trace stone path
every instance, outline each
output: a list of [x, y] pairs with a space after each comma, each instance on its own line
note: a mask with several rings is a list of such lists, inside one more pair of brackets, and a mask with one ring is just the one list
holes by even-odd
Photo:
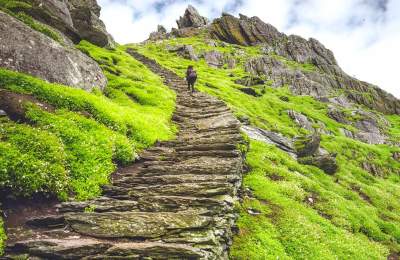
[[223, 102], [202, 93], [191, 94], [187, 92], [185, 81], [172, 72], [161, 67], [152, 61], [130, 49], [129, 53], [163, 78], [166, 84], [177, 92], [177, 105], [173, 120], [181, 128], [176, 140], [160, 143], [156, 146], [145, 151], [141, 156], [141, 162], [120, 170], [115, 176], [111, 185], [104, 187], [103, 197], [87, 202], [69, 202], [58, 205], [58, 214], [37, 217], [29, 221], [26, 225], [9, 230], [8, 255], [26, 254], [33, 259], [222, 259], [228, 258], [228, 248], [231, 242], [232, 230], [236, 217], [234, 206], [242, 179], [243, 157], [237, 146], [243, 142], [239, 129], [240, 125]]

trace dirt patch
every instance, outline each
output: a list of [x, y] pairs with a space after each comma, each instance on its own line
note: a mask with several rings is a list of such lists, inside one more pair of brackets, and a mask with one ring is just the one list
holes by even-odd
[[399, 252], [391, 252], [389, 256], [388, 255], [387, 260], [398, 260], [400, 259], [400, 255]]
[[271, 202], [266, 200], [260, 200], [262, 199], [258, 200], [264, 205], [266, 205], [271, 209], [271, 213], [267, 214], [267, 217], [271, 220], [273, 224], [277, 224], [277, 223], [279, 220], [279, 216], [281, 215], [282, 209], [280, 206]]
[[357, 192], [362, 199], [370, 204], [372, 204], [372, 201], [370, 197], [365, 193], [361, 190], [361, 188], [355, 185], [352, 185], [351, 188], [353, 191]]
[[46, 103], [42, 102], [30, 95], [14, 93], [9, 91], [0, 89], [0, 109], [5, 111], [7, 115], [11, 120], [19, 122], [26, 122], [27, 120], [25, 116], [26, 110], [25, 104], [30, 103], [36, 104], [44, 110], [50, 112], [54, 112], [54, 107]]
[[268, 178], [274, 181], [281, 181], [285, 180], [284, 177], [281, 176], [274, 173], [275, 174], [269, 175], [267, 175]]
[[302, 201], [305, 203], [311, 206], [313, 206], [317, 203], [318, 199], [318, 194], [314, 192], [312, 192]]

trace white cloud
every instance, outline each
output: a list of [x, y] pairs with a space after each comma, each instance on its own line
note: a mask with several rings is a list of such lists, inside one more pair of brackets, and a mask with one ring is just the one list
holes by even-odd
[[[400, 53], [397, 49], [400, 45], [400, 0], [340, 0], [332, 1], [310, 0], [218, 0], [145, 0], [98, 0], [102, 8], [101, 17], [105, 23], [108, 30], [119, 43], [137, 42], [145, 40], [151, 32], [155, 30], [158, 24], [162, 24], [167, 28], [176, 27], [175, 21], [184, 11], [188, 4], [194, 5], [202, 15], [212, 18], [217, 17], [229, 5], [236, 3], [236, 10], [231, 13], [235, 15], [242, 13], [248, 16], [258, 16], [264, 21], [273, 25], [287, 34], [296, 34], [305, 37], [312, 37], [317, 39], [334, 52], [339, 63], [346, 72], [360, 79], [377, 85], [400, 98], [400, 88], [397, 77], [400, 58]], [[161, 11], [156, 10], [155, 5], [160, 7]]]

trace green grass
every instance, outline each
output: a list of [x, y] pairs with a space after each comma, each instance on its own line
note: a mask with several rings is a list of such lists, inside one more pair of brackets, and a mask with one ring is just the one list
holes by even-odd
[[5, 243], [6, 239], [6, 236], [3, 225], [3, 221], [0, 217], [0, 254], [1, 256], [4, 252], [3, 248], [4, 248]]
[[[114, 50], [106, 50], [93, 46], [85, 41], [78, 46], [94, 56], [98, 55], [109, 82], [104, 94], [96, 89], [93, 93], [57, 84], [52, 84], [27, 75], [0, 68], [0, 87], [16, 93], [28, 94], [55, 107], [55, 111], [50, 113], [33, 104], [25, 104], [27, 110], [26, 116], [30, 124], [20, 124], [6, 120], [1, 122], [0, 143], [1, 155], [0, 170], [2, 174], [0, 180], [0, 188], [9, 190], [16, 196], [30, 196], [36, 192], [55, 194], [61, 199], [72, 196], [80, 200], [96, 197], [101, 193], [100, 186], [108, 183], [110, 174], [115, 170], [117, 165], [125, 165], [133, 161], [137, 152], [153, 144], [158, 140], [166, 140], [174, 137], [177, 128], [171, 123], [171, 117], [174, 110], [175, 94], [162, 84], [161, 79], [120, 49]], [[119, 71], [119, 76], [109, 73], [106, 69]]]
[[[354, 127], [336, 122], [327, 115], [328, 109], [327, 105], [307, 96], [293, 96], [287, 87], [271, 88], [269, 82], [262, 86], [255, 86], [256, 91], [263, 94], [260, 98], [247, 95], [238, 90], [243, 86], [235, 84], [234, 80], [248, 75], [243, 68], [243, 63], [247, 58], [259, 55], [258, 47], [247, 47], [228, 45], [224, 47], [217, 47], [219, 51], [229, 53], [236, 48], [244, 52], [236, 69], [216, 69], [208, 67], [203, 58], [197, 62], [184, 59], [165, 50], [165, 45], [184, 44], [192, 44], [197, 52], [211, 49], [201, 37], [193, 38], [176, 39], [130, 46], [148, 57], [156, 59], [159, 63], [183, 76], [188, 65], [194, 65], [200, 76], [196, 88], [226, 101], [238, 118], [248, 118], [253, 126], [279, 132], [290, 138], [309, 133], [305, 130], [300, 128], [287, 116], [287, 110], [292, 109], [305, 115], [312, 120], [315, 128], [323, 129], [331, 135], [322, 134], [321, 146], [332, 153], [337, 153], [338, 171], [334, 176], [327, 175], [316, 167], [302, 165], [280, 150], [270, 145], [256, 142], [251, 142], [247, 160], [252, 170], [245, 178], [244, 185], [253, 191], [255, 198], [248, 198], [240, 205], [239, 234], [235, 237], [231, 252], [232, 259], [384, 259], [391, 252], [398, 252], [400, 248], [400, 163], [392, 158], [393, 152], [399, 152], [400, 148], [387, 145], [370, 145], [346, 137], [339, 131], [341, 127], [355, 132]], [[392, 125], [387, 130], [391, 139], [396, 140], [400, 131], [400, 116], [386, 116]], [[314, 71], [314, 67], [307, 64], [300, 64], [273, 56], [294, 70]], [[361, 164], [366, 161], [380, 170], [376, 177], [363, 169]], [[249, 208], [260, 210], [261, 214], [254, 216], [248, 213]], [[314, 200], [312, 204], [307, 202], [310, 197]], [[289, 101], [283, 101], [281, 97], [286, 97]]]

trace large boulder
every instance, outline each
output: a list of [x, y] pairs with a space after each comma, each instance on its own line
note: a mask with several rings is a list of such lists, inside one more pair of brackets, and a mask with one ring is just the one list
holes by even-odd
[[96, 62], [78, 50], [64, 46], [43, 34], [33, 30], [18, 20], [0, 11], [0, 67], [29, 74], [46, 80], [55, 83], [59, 83], [70, 86], [84, 89], [89, 91], [96, 87], [102, 89], [106, 86], [107, 82], [106, 78]]
[[112, 37], [106, 30], [104, 23], [99, 18], [101, 9], [95, 0], [69, 0], [69, 8], [71, 16], [74, 26], [78, 32], [81, 38], [99, 46], [111, 48], [115, 47], [115, 43]]
[[305, 136], [297, 137], [294, 142], [295, 147], [297, 152], [298, 157], [305, 157], [312, 156], [316, 154], [320, 146], [320, 144], [321, 138], [319, 134], [315, 133], [314, 134]]
[[208, 51], [204, 53], [204, 58], [206, 62], [210, 67], [217, 68], [221, 68], [224, 64], [225, 63], [224, 56], [221, 52], [213, 50], [212, 51]]
[[191, 5], [189, 5], [187, 9], [185, 11], [184, 16], [179, 18], [180, 19], [176, 21], [179, 29], [191, 27], [197, 28], [202, 27], [208, 24], [208, 19], [200, 15], [196, 9]]

